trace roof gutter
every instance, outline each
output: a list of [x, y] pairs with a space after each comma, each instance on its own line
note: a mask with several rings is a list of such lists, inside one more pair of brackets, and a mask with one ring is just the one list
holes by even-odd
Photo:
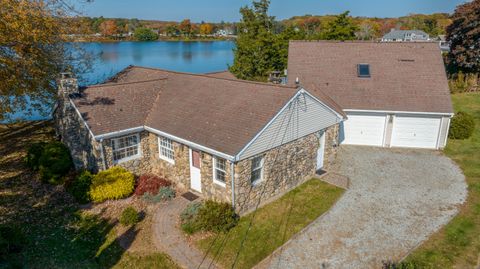
[[379, 113], [389, 113], [396, 114], [394, 113], [403, 114], [414, 114], [433, 115], [437, 115], [450, 116], [450, 117], [454, 115], [454, 113], [438, 112], [422, 112], [404, 111], [400, 111], [380, 110], [372, 110], [352, 109], [344, 109], [345, 112], [360, 112]]

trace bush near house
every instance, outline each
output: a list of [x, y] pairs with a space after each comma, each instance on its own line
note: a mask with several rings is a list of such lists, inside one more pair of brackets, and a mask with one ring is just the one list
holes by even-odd
[[84, 204], [90, 202], [90, 197], [89, 193], [91, 184], [92, 184], [92, 180], [94, 176], [88, 171], [83, 171], [77, 176], [75, 178], [72, 182], [67, 182], [66, 184], [66, 188], [69, 193], [81, 204]]
[[226, 232], [232, 228], [235, 227], [238, 222], [238, 216], [232, 208], [230, 204], [207, 200], [200, 206], [192, 206], [191, 208], [187, 207], [181, 215], [182, 223], [182, 228], [186, 233], [191, 234], [201, 230], [215, 232]]
[[152, 203], [157, 203], [163, 201], [171, 200], [171, 199], [175, 198], [175, 191], [172, 187], [168, 186], [166, 187], [161, 187], [157, 194], [155, 195], [148, 192], [144, 193], [143, 198], [146, 201]]
[[455, 114], [456, 115], [452, 118], [449, 133], [449, 138], [452, 139], [466, 139], [471, 137], [474, 131], [475, 125], [474, 117], [471, 115], [465, 112], [459, 112]]
[[156, 194], [159, 192], [160, 188], [164, 187], [168, 187], [172, 185], [172, 184], [169, 180], [150, 174], [145, 174], [147, 175], [143, 175], [138, 179], [138, 183], [137, 186], [135, 190], [135, 195], [140, 196], [144, 195], [145, 193]]
[[68, 148], [60, 142], [56, 141], [55, 142], [45, 143], [39, 143], [33, 144], [29, 147], [25, 161], [28, 166], [35, 171], [39, 171], [40, 177], [43, 182], [54, 184], [59, 184], [63, 183], [63, 177], [69, 172], [73, 165]]
[[121, 167], [113, 167], [107, 170], [102, 171], [95, 175], [92, 180], [92, 184], [90, 188], [90, 196], [92, 201], [97, 202], [102, 202], [106, 200], [113, 199], [119, 199], [124, 198], [128, 196], [133, 192], [134, 186], [134, 176], [132, 173]]
[[138, 213], [133, 207], [129, 206], [123, 210], [121, 216], [119, 220], [122, 225], [127, 226], [133, 225], [138, 223], [139, 221], [139, 215]]

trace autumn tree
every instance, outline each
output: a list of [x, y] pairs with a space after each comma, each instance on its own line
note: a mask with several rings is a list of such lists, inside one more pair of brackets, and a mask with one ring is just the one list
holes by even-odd
[[31, 1], [27, 0], [0, 0], [0, 116], [0, 120], [9, 119], [12, 113], [21, 111], [27, 115], [36, 110], [45, 115], [49, 112], [56, 97], [56, 88], [55, 81], [60, 72], [68, 70], [77, 71], [87, 66], [87, 58], [78, 50], [72, 48], [75, 44], [67, 43], [69, 33], [79, 33], [79, 27], [76, 23], [82, 21], [72, 19], [75, 14], [70, 5], [66, 6], [64, 1], [48, 0]]
[[101, 23], [99, 27], [101, 32], [104, 36], [112, 36], [116, 34], [117, 34], [118, 30], [116, 22], [113, 20], [106, 20]]
[[452, 24], [447, 29], [447, 40], [449, 40], [451, 44], [451, 49], [449, 55], [450, 66], [457, 70], [467, 73], [480, 73], [480, 48], [479, 44], [480, 36], [480, 0], [474, 0], [474, 1], [466, 3], [457, 7], [452, 17]]
[[329, 40], [339, 40], [343, 41], [348, 40], [352, 40], [356, 39], [355, 32], [359, 29], [349, 16], [349, 10], [343, 13], [336, 16], [335, 20], [331, 21], [326, 28], [325, 32], [323, 34], [323, 38]]
[[208, 35], [212, 34], [213, 30], [213, 28], [212, 24], [206, 23], [202, 23], [200, 26], [200, 34], [203, 35]]
[[187, 36], [187, 37], [192, 35], [193, 31], [193, 26], [190, 20], [191, 19], [185, 19], [179, 24], [178, 28], [182, 35]]

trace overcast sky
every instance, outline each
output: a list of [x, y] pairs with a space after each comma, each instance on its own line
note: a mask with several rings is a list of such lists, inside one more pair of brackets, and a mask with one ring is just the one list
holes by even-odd
[[[169, 21], [178, 21], [188, 18], [196, 22], [205, 21], [215, 22], [226, 21], [239, 21], [239, 7], [250, 4], [252, 0], [135, 0], [93, 0], [95, 1], [80, 8], [89, 16], [119, 17], [128, 18], [151, 19]], [[337, 14], [350, 9], [352, 16], [385, 17], [397, 17], [415, 13], [421, 13], [428, 14], [440, 12], [452, 13], [457, 5], [465, 2], [467, 0], [271, 0], [270, 14], [280, 19], [284, 19], [297, 15], [311, 14], [316, 15]]]

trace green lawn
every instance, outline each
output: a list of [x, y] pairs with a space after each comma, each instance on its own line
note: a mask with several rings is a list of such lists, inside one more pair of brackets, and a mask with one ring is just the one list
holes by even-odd
[[[0, 124], [0, 225], [18, 226], [26, 236], [26, 241], [21, 252], [7, 256], [3, 261], [0, 255], [0, 268], [129, 268], [179, 268], [168, 256], [162, 253], [155, 253], [141, 256], [127, 252], [119, 246], [114, 226], [115, 220], [98, 215], [89, 215], [81, 214], [78, 205], [62, 188], [40, 183], [35, 174], [25, 167], [23, 160], [28, 145], [33, 142], [40, 141], [47, 141], [53, 139], [53, 131], [51, 127], [51, 122], [37, 122], [31, 123], [17, 124], [8, 128]], [[134, 228], [131, 232], [135, 233]]]
[[[313, 179], [291, 191], [278, 200], [261, 208], [257, 211], [248, 234], [247, 231], [251, 222], [254, 213], [249, 214], [241, 218], [238, 225], [228, 233], [224, 234], [214, 235], [196, 242], [197, 246], [202, 250], [209, 253], [209, 256], [226, 268], [231, 268], [238, 251], [239, 253], [235, 268], [250, 268], [262, 260], [283, 244], [290, 238], [301, 230], [329, 209], [343, 193], [343, 190], [334, 186], [324, 183], [317, 179]], [[242, 240], [247, 236], [242, 248], [240, 248]]]
[[466, 205], [462, 207], [460, 212], [450, 223], [439, 232], [433, 236], [419, 248], [408, 257], [406, 261], [412, 261], [419, 265], [420, 268], [473, 268], [479, 265], [480, 261], [480, 93], [473, 93], [469, 94], [462, 94], [452, 95], [452, 100], [456, 111], [464, 111], [474, 115], [476, 122], [476, 128], [473, 136], [467, 140], [449, 140], [444, 153], [451, 158], [460, 166], [464, 173], [469, 187], [469, 192]]

